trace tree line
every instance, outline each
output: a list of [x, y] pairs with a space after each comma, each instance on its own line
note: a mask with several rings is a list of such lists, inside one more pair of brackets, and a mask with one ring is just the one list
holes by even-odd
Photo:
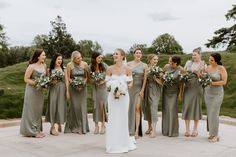
[[[90, 57], [93, 52], [103, 52], [101, 45], [97, 41], [87, 40], [81, 40], [77, 42], [73, 39], [71, 34], [67, 32], [66, 23], [62, 19], [62, 17], [58, 15], [54, 20], [50, 22], [52, 28], [48, 35], [44, 34], [40, 34], [34, 37], [33, 41], [31, 46], [11, 46], [7, 43], [8, 38], [4, 30], [4, 26], [0, 23], [0, 67], [3, 67], [15, 64], [21, 62], [29, 60], [32, 53], [36, 48], [40, 48], [44, 49], [48, 56], [51, 57], [57, 52], [61, 53], [65, 58], [70, 58], [71, 52], [77, 50], [81, 52], [83, 57]], [[183, 54], [183, 48], [176, 39], [171, 35], [167, 33], [161, 35], [154, 39], [151, 45], [136, 43], [132, 45], [128, 51], [130, 54], [136, 48], [142, 48], [145, 54], [155, 53], [170, 54]], [[232, 52], [236, 52], [236, 23], [232, 26], [227, 28], [222, 28], [216, 31], [212, 39], [208, 39], [208, 43], [204, 44], [208, 47], [217, 48], [221, 46], [226, 48], [227, 51]], [[233, 5], [233, 8], [229, 10], [226, 15], [226, 20], [236, 20], [236, 5]]]

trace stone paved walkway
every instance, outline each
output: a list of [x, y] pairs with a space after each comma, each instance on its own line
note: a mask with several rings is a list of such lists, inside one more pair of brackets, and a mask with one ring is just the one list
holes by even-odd
[[[184, 136], [184, 121], [180, 119], [180, 136], [175, 138], [165, 137], [161, 135], [161, 121], [160, 117], [157, 127], [157, 138], [151, 139], [147, 135], [137, 140], [137, 149], [128, 153], [120, 154], [107, 154], [105, 151], [105, 135], [93, 135], [94, 125], [91, 118], [89, 118], [89, 123], [91, 132], [85, 135], [71, 134], [61, 134], [57, 137], [48, 134], [50, 126], [49, 123], [44, 123], [44, 132], [47, 136], [42, 139], [30, 138], [22, 137], [19, 133], [19, 125], [8, 127], [1, 127], [0, 130], [0, 157], [105, 157], [109, 156], [134, 157], [236, 157], [236, 126], [223, 124], [220, 124], [220, 142], [214, 143], [209, 143], [207, 140], [208, 133], [206, 131], [206, 121], [201, 121], [199, 128], [199, 135], [195, 138], [190, 137], [188, 138]], [[147, 124], [144, 120], [142, 128], [147, 129]], [[5, 121], [0, 121], [0, 124], [4, 122], [6, 126], [7, 122]]]

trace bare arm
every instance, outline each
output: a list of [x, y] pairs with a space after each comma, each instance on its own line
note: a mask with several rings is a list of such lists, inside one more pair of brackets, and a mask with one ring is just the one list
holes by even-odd
[[29, 84], [27, 85], [32, 85], [32, 86], [36, 85], [36, 82], [34, 80], [30, 79], [31, 75], [32, 75], [33, 71], [34, 70], [32, 66], [28, 66], [25, 72], [24, 79], [25, 83]]
[[64, 70], [65, 76], [64, 75], [65, 80], [66, 90], [66, 96], [68, 100], [69, 98], [69, 83], [68, 79], [67, 68]]
[[71, 76], [71, 63], [68, 63], [66, 69], [66, 73], [65, 73], [67, 76], [67, 92], [69, 89], [69, 85], [72, 81]]
[[141, 92], [144, 92], [146, 84], [147, 78], [147, 67], [148, 69], [147, 64], [144, 64], [144, 76], [142, 85]]
[[87, 63], [83, 61], [82, 63], [84, 64], [82, 65], [84, 69], [84, 74], [85, 72], [84, 77], [84, 81], [86, 84], [89, 78], [89, 68]]

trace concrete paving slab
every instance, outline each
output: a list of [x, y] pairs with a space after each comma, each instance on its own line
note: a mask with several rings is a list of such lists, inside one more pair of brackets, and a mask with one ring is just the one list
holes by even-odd
[[[161, 117], [159, 120], [157, 127], [157, 138], [149, 138], [147, 135], [137, 140], [137, 149], [128, 153], [120, 154], [107, 154], [105, 151], [105, 135], [93, 135], [94, 124], [90, 115], [89, 124], [91, 131], [87, 135], [71, 134], [61, 134], [58, 136], [53, 136], [49, 134], [50, 123], [44, 123], [44, 132], [47, 136], [41, 139], [22, 137], [19, 133], [19, 125], [16, 126], [0, 128], [0, 157], [106, 157], [108, 156], [123, 157], [185, 157], [236, 157], [236, 127], [232, 125], [220, 124], [220, 135], [221, 137], [220, 142], [214, 143], [208, 143], [207, 138], [208, 134], [206, 130], [206, 121], [202, 120], [199, 126], [199, 134], [196, 138], [188, 137], [188, 138], [184, 136], [185, 127], [184, 125], [184, 121], [180, 119], [180, 137], [164, 137], [161, 133]], [[147, 122], [143, 120], [143, 130], [147, 129]]]

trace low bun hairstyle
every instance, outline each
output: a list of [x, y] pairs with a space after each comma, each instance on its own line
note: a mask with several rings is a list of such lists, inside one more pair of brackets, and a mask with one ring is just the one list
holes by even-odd
[[221, 55], [218, 53], [214, 53], [210, 55], [212, 56], [210, 57], [213, 57], [215, 61], [218, 65], [222, 65], [221, 59]]
[[200, 55], [202, 51], [201, 48], [202, 47], [197, 47], [199, 48], [195, 48], [192, 52], [195, 52], [199, 54]]
[[140, 48], [136, 48], [133, 52], [134, 55], [136, 52], [136, 51], [140, 50], [142, 53], [142, 49]]
[[122, 57], [123, 55], [123, 60], [127, 59], [126, 58], [126, 55], [124, 50], [120, 48], [116, 48], [118, 49], [115, 49], [115, 51], [119, 51], [121, 55]]

